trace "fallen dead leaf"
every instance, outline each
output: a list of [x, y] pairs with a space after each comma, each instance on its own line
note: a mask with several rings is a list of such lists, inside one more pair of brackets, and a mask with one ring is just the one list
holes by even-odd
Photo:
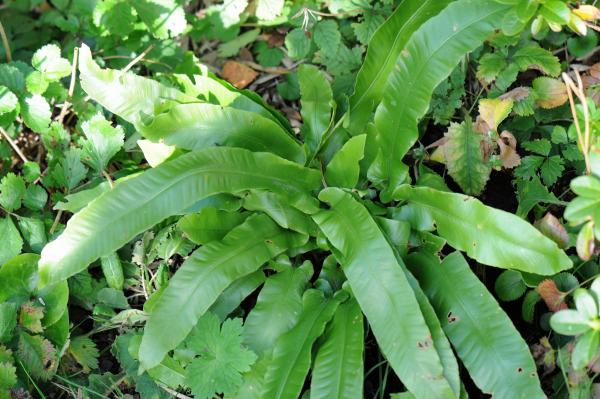
[[229, 60], [225, 63], [222, 70], [221, 75], [222, 77], [237, 88], [242, 89], [248, 86], [259, 74], [251, 68], [238, 62]]
[[515, 137], [510, 132], [505, 130], [500, 135], [498, 142], [500, 153], [500, 158], [502, 161], [502, 167], [510, 169], [520, 165], [521, 159], [519, 155], [516, 150], [517, 141]]
[[564, 300], [566, 294], [557, 289], [556, 283], [550, 279], [546, 279], [539, 283], [536, 289], [550, 310], [554, 312], [568, 308]]

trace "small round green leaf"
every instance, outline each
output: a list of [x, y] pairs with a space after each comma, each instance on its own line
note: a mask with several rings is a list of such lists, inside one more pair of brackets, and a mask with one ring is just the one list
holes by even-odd
[[500, 274], [495, 283], [495, 290], [499, 298], [504, 301], [512, 301], [517, 299], [522, 296], [526, 289], [526, 286], [519, 272], [512, 270], [506, 270]]

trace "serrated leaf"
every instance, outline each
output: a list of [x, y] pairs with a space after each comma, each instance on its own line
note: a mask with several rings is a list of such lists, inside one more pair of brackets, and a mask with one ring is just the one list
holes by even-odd
[[336, 51], [341, 42], [341, 34], [339, 31], [337, 21], [330, 19], [320, 21], [315, 25], [313, 33], [313, 39], [315, 43], [319, 48], [321, 50], [326, 53], [335, 54]]
[[371, 39], [374, 34], [381, 25], [385, 22], [385, 18], [383, 16], [373, 12], [364, 12], [362, 21], [358, 23], [353, 23], [351, 24], [354, 30], [354, 32], [359, 42], [366, 45]]
[[48, 195], [46, 191], [42, 187], [38, 185], [30, 185], [27, 189], [25, 195], [23, 199], [23, 204], [28, 208], [32, 210], [40, 210], [44, 208], [48, 199]]
[[34, 53], [31, 63], [33, 67], [43, 74], [44, 79], [52, 80], [58, 80], [71, 74], [71, 63], [66, 59], [61, 57], [61, 49], [56, 45], [50, 44], [42, 47]]
[[102, 114], [98, 114], [90, 119], [83, 122], [81, 126], [86, 138], [80, 142], [82, 149], [82, 160], [98, 173], [100, 173], [106, 169], [111, 158], [120, 150], [124, 143], [124, 134], [123, 129], [119, 126], [113, 127], [110, 122], [106, 120]]
[[24, 123], [32, 130], [37, 133], [41, 133], [48, 129], [49, 125], [50, 125], [52, 112], [50, 106], [45, 98], [38, 94], [29, 95], [22, 99], [20, 103], [21, 107], [21, 113]]
[[536, 69], [548, 75], [555, 77], [560, 74], [561, 68], [559, 59], [549, 51], [537, 45], [530, 45], [519, 48], [512, 58], [517, 64], [522, 71], [530, 69]]
[[519, 203], [516, 214], [521, 217], [526, 217], [533, 207], [540, 203], [555, 204], [562, 204], [554, 194], [549, 192], [547, 188], [543, 185], [538, 177], [534, 176], [531, 180], [523, 180], [521, 179], [517, 180], [517, 196]]
[[45, 381], [49, 379], [54, 372], [58, 363], [56, 350], [52, 344], [41, 336], [37, 335], [33, 336], [21, 331], [19, 338], [17, 354], [30, 375], [37, 379]]
[[537, 171], [543, 163], [545, 158], [541, 156], [529, 155], [521, 158], [521, 164], [516, 168], [514, 172], [515, 176], [521, 179], [525, 180], [529, 180], [537, 176]]
[[64, 187], [69, 191], [75, 188], [87, 175], [87, 170], [81, 161], [80, 150], [76, 148], [71, 148], [66, 151], [64, 158], [60, 160], [57, 166], [51, 170], [50, 174], [54, 180], [58, 183], [59, 186]]
[[43, 311], [43, 307], [37, 305], [30, 301], [23, 304], [20, 309], [19, 314], [19, 325], [25, 328], [33, 333], [42, 333], [43, 331], [41, 322], [44, 315]]
[[285, 38], [285, 45], [288, 51], [288, 55], [291, 59], [296, 60], [300, 60], [308, 56], [311, 46], [311, 40], [306, 36], [306, 32], [302, 29], [299, 28], [295, 28], [288, 33]]
[[478, 79], [488, 84], [494, 81], [499, 74], [506, 68], [507, 63], [506, 58], [503, 54], [499, 53], [487, 53], [479, 59], [479, 63], [476, 75]]
[[23, 178], [12, 173], [9, 173], [4, 176], [0, 182], [0, 205], [6, 210], [10, 212], [14, 211], [20, 208], [26, 193], [26, 187]]
[[542, 164], [540, 168], [540, 175], [545, 185], [550, 186], [554, 184], [562, 174], [564, 170], [564, 161], [560, 155], [554, 155], [547, 158]]
[[[10, 302], [5, 302], [0, 304], [0, 343], [4, 343], [8, 342], [12, 338], [12, 334], [17, 323], [17, 304]], [[0, 362], [5, 361], [0, 358]], [[0, 350], [2, 348], [0, 345]]]
[[26, 86], [28, 91], [33, 94], [43, 94], [47, 90], [49, 85], [49, 81], [45, 79], [44, 75], [38, 71], [34, 71], [27, 75], [26, 82]]
[[21, 217], [18, 220], [19, 229], [25, 241], [33, 252], [39, 253], [47, 242], [46, 228], [43, 220], [35, 218]]
[[513, 101], [509, 99], [482, 99], [479, 104], [479, 110], [480, 116], [492, 130], [497, 131], [498, 127], [509, 115], [513, 106]]
[[465, 193], [475, 195], [480, 194], [484, 189], [491, 172], [491, 166], [483, 160], [483, 155], [481, 149], [481, 143], [486, 137], [480, 133], [473, 130], [473, 126], [470, 121], [466, 121], [460, 124], [452, 123], [445, 135], [448, 141], [443, 146], [444, 158], [449, 175], [455, 180]]
[[84, 373], [90, 373], [90, 371], [98, 368], [98, 363], [99, 351], [94, 341], [87, 336], [79, 336], [72, 338], [67, 352], [81, 365]]
[[12, 112], [14, 110], [15, 110], [18, 104], [18, 99], [14, 93], [4, 86], [0, 86], [0, 115]]
[[551, 143], [548, 139], [539, 139], [522, 143], [522, 147], [536, 154], [544, 156], [548, 156], [552, 147]]
[[242, 373], [250, 370], [250, 366], [256, 361], [257, 355], [242, 346], [242, 339], [241, 335], [243, 330], [241, 319], [228, 319], [221, 325], [218, 317], [211, 313], [207, 313], [198, 320], [198, 324], [188, 340], [187, 346], [195, 351], [197, 356], [188, 366], [186, 370], [187, 374], [186, 382], [191, 388], [196, 398], [207, 399], [211, 398], [217, 393], [222, 393], [226, 396], [233, 395], [242, 383]]
[[272, 21], [282, 13], [285, 1], [283, 0], [257, 0], [256, 10], [255, 13], [256, 17], [262, 20], [268, 21]]
[[170, 37], [175, 37], [181, 35], [185, 30], [187, 26], [184, 9], [178, 1], [174, 0], [130, 0], [130, 3], [136, 11], [139, 17], [146, 25], [150, 33], [157, 39], [166, 39]]
[[97, 2], [93, 12], [93, 21], [95, 25], [103, 31], [102, 35], [110, 34], [126, 36], [134, 30], [137, 18], [131, 5], [127, 2], [116, 0], [102, 0]]

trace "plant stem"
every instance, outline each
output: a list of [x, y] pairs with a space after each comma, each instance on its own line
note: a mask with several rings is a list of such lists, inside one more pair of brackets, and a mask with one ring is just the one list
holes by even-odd
[[69, 86], [68, 95], [62, 106], [60, 113], [55, 120], [62, 124], [65, 116], [67, 112], [69, 106], [70, 106], [74, 91], [76, 79], [75, 80], [78, 60], [79, 48], [75, 47], [74, 51], [72, 67], [70, 82]]
[[7, 61], [10, 62], [12, 61], [12, 57], [10, 48], [7, 36], [1, 21], [0, 22], [0, 37], [2, 41], [5, 50]]
[[8, 142], [13, 149], [24, 163], [29, 161], [26, 157], [16, 144], [8, 134], [1, 126], [0, 128], [0, 133]]

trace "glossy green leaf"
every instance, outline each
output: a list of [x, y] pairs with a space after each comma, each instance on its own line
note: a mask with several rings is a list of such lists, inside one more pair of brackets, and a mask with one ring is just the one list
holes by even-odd
[[527, 345], [510, 320], [484, 286], [472, 272], [464, 258], [458, 251], [446, 257], [441, 264], [436, 256], [424, 253], [411, 254], [407, 261], [410, 268], [415, 274], [421, 286], [429, 298], [448, 337], [476, 385], [484, 392], [498, 398], [546, 398], [540, 386], [535, 364], [532, 358]]
[[302, 310], [297, 324], [289, 331], [280, 337], [275, 343], [272, 358], [265, 377], [265, 392], [264, 397], [275, 399], [296, 399], [300, 394], [311, 363], [311, 353], [312, 345], [323, 332], [326, 324], [333, 316], [340, 302], [338, 298], [325, 299], [323, 293], [318, 290], [310, 289], [304, 293], [302, 303]]
[[492, 0], [460, 0], [452, 3], [439, 14], [425, 22], [410, 39], [399, 57], [386, 85], [386, 90], [383, 100], [376, 110], [375, 125], [379, 133], [380, 153], [379, 159], [384, 177], [388, 180], [386, 189], [382, 194], [382, 199], [386, 202], [391, 200], [394, 190], [406, 179], [407, 167], [402, 164], [402, 158], [418, 138], [417, 123], [428, 110], [430, 98], [434, 90], [452, 71], [464, 55], [478, 47], [498, 26], [503, 15], [509, 7]]
[[155, 305], [146, 326], [140, 351], [140, 361], [147, 370], [160, 363], [168, 351], [174, 349], [189, 333], [198, 320], [209, 308], [232, 282], [255, 271], [270, 259], [291, 247], [300, 245], [306, 240], [302, 236], [282, 230], [264, 214], [248, 218], [245, 223], [231, 231], [224, 239], [204, 246], [193, 253], [179, 269]]
[[550, 324], [553, 330], [562, 335], [578, 335], [584, 333], [590, 329], [589, 320], [584, 314], [572, 309], [565, 309], [555, 313], [550, 319]]
[[290, 330], [298, 322], [298, 317], [302, 310], [302, 295], [307, 284], [313, 273], [312, 266], [308, 263], [298, 268], [291, 268], [278, 273], [268, 278], [258, 296], [256, 304], [246, 318], [243, 335], [245, 344], [261, 357], [268, 353], [272, 350], [274, 343], [280, 336]]
[[298, 67], [298, 77], [301, 94], [301, 113], [304, 124], [301, 131], [305, 141], [310, 159], [315, 153], [321, 144], [324, 133], [327, 131], [332, 117], [333, 101], [333, 95], [330, 85], [325, 76], [317, 67], [305, 64]]
[[93, 59], [89, 47], [83, 44], [79, 53], [79, 66], [81, 86], [90, 97], [111, 112], [118, 115], [129, 122], [134, 123], [140, 120], [142, 112], [149, 115], [153, 114], [154, 106], [165, 100], [173, 100], [183, 102], [198, 102], [194, 97], [186, 95], [178, 90], [167, 86], [151, 79], [140, 77], [128, 72], [124, 74], [120, 71], [109, 69], [101, 69]]
[[44, 307], [44, 316], [42, 320], [42, 325], [45, 327], [51, 326], [59, 321], [67, 311], [67, 306], [69, 295], [69, 290], [67, 281], [63, 281], [54, 285], [45, 287], [40, 292], [36, 293]]
[[521, 297], [526, 292], [526, 286], [519, 272], [512, 270], [505, 270], [500, 274], [496, 280], [494, 288], [497, 295], [503, 301], [512, 301]]
[[557, 244], [545, 236], [526, 221], [510, 213], [489, 207], [472, 197], [454, 193], [444, 192], [425, 187], [413, 187], [405, 185], [399, 188], [396, 199], [408, 200], [413, 206], [426, 210], [435, 220], [438, 234], [447, 240], [450, 245], [459, 250], [464, 251], [472, 258], [484, 264], [501, 268], [512, 269], [544, 275], [551, 275], [572, 267], [572, 262], [564, 252], [558, 248]]
[[259, 270], [251, 274], [237, 280], [226, 289], [213, 304], [209, 310], [212, 314], [213, 313], [223, 320], [241, 304], [243, 300], [256, 290], [259, 286], [263, 284], [265, 280], [265, 276], [262, 270]]
[[99, 197], [70, 219], [65, 230], [59, 237], [44, 248], [40, 265], [40, 276], [42, 283], [50, 283], [64, 279], [84, 269], [90, 263], [100, 257], [118, 249], [138, 234], [150, 228], [160, 221], [185, 209], [202, 199], [218, 193], [237, 192], [252, 188], [260, 188], [274, 191], [289, 199], [290, 203], [306, 211], [314, 211], [316, 200], [307, 193], [318, 186], [320, 178], [317, 171], [307, 169], [268, 153], [252, 153], [247, 150], [221, 147], [213, 147], [186, 154], [116, 185], [113, 189]]
[[121, 290], [123, 289], [124, 281], [124, 274], [122, 265], [119, 257], [116, 252], [113, 252], [100, 258], [102, 271], [107, 283], [109, 287], [114, 289]]
[[580, 370], [586, 367], [592, 361], [598, 350], [600, 345], [600, 332], [594, 330], [590, 330], [578, 338], [572, 353], [572, 362], [574, 370]]
[[343, 146], [334, 156], [327, 166], [325, 174], [325, 178], [329, 186], [348, 188], [354, 188], [358, 182], [360, 170], [359, 161], [363, 159], [366, 135], [365, 134], [353, 137], [346, 142]]
[[386, 83], [400, 53], [405, 47], [412, 34], [426, 21], [446, 7], [452, 1], [446, 0], [404, 0], [397, 6], [395, 11], [389, 18], [374, 34], [369, 43], [367, 53], [362, 66], [357, 76], [353, 95], [350, 98], [349, 110], [347, 118], [347, 127], [354, 134], [362, 133], [374, 109], [381, 100], [387, 87]]
[[259, 190], [251, 190], [243, 197], [243, 207], [248, 210], [253, 211], [260, 211], [265, 213], [271, 217], [274, 221], [284, 228], [293, 230], [304, 234], [315, 235], [317, 228], [310, 217], [296, 208], [290, 206], [287, 200], [281, 195], [271, 192]]
[[278, 124], [272, 120], [251, 112], [223, 106], [203, 103], [192, 103], [188, 104], [174, 104], [163, 112], [158, 113], [152, 117], [144, 118], [136, 125], [143, 136], [154, 142], [160, 141], [183, 149], [194, 150], [212, 146], [224, 146], [245, 148], [254, 151], [272, 152], [284, 158], [303, 163], [304, 159], [303, 149], [297, 141]]
[[23, 245], [23, 241], [11, 217], [9, 216], [0, 219], [0, 236], [3, 242], [0, 248], [0, 266], [20, 253]]
[[442, 364], [432, 341], [431, 335], [414, 294], [397, 258], [377, 225], [365, 208], [344, 191], [334, 188], [327, 188], [320, 193], [319, 198], [329, 204], [332, 209], [322, 211], [314, 215], [315, 220], [329, 241], [337, 251], [336, 256], [342, 267], [355, 297], [367, 319], [382, 352], [405, 386], [418, 397], [455, 397], [452, 388], [444, 377]]
[[20, 304], [28, 300], [31, 295], [35, 290], [37, 282], [37, 263], [39, 259], [39, 255], [35, 254], [21, 254], [4, 263], [0, 268], [0, 303], [9, 300], [13, 301]]
[[229, 212], [217, 209], [211, 206], [208, 206], [201, 209], [198, 213], [186, 215], [178, 221], [177, 226], [184, 234], [187, 238], [197, 244], [206, 244], [213, 241], [222, 239], [230, 230], [239, 225], [246, 219], [248, 215], [236, 212]]
[[312, 375], [310, 391], [310, 399], [363, 399], [363, 355], [364, 345], [363, 316], [360, 308], [354, 299], [351, 299], [338, 306], [332, 321], [327, 328], [324, 342], [320, 345], [315, 358]]

